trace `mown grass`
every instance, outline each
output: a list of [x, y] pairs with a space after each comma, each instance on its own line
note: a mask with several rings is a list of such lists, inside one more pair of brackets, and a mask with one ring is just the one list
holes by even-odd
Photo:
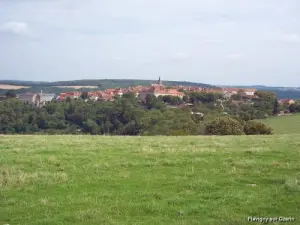
[[300, 134], [300, 113], [298, 113], [296, 114], [287, 116], [271, 117], [267, 119], [262, 120], [262, 122], [268, 125], [274, 129], [274, 133], [277, 134]]
[[[100, 224], [136, 224], [191, 225], [195, 224], [218, 225], [238, 225], [249, 224], [247, 216], [276, 217], [282, 216], [299, 218], [300, 200], [300, 135], [277, 135], [273, 136], [211, 137], [118, 137], [96, 136], [0, 136], [0, 224], [44, 225], [75, 224], [89, 225]], [[298, 220], [293, 224], [300, 224]]]

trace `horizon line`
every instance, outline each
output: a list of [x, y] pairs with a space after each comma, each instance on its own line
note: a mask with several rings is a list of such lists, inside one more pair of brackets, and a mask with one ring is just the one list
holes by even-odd
[[[142, 81], [158, 81], [155, 79], [131, 79], [115, 78], [111, 79], [107, 78], [104, 78], [100, 79], [82, 79], [66, 80], [46, 81], [36, 80], [38, 81], [32, 80], [26, 80], [10, 79], [6, 79], [0, 80], [0, 82], [10, 82], [8, 81], [17, 82], [23, 82], [42, 83], [46, 83], [65, 82], [79, 81], [83, 81], [92, 80], [90, 81], [97, 80], [123, 80]], [[246, 87], [253, 86], [269, 87], [284, 88], [288, 87], [289, 88], [299, 88], [299, 86], [278, 86], [262, 84], [251, 84], [247, 85], [243, 84], [244, 85], [238, 84], [213, 84], [193, 81], [173, 80], [161, 80], [164, 82], [182, 82], [199, 84], [203, 84], [213, 86], [218, 86], [220, 87], [225, 86], [223, 87], [230, 86], [237, 86]]]

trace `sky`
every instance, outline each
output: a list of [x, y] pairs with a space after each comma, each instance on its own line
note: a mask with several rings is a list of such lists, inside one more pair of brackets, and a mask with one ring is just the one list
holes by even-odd
[[32, 0], [0, 0], [0, 79], [10, 79], [44, 81], [53, 81], [83, 79], [145, 79], [156, 80], [160, 75], [163, 80], [189, 81], [220, 85], [245, 85], [300, 86], [300, 0], [153, 0]]

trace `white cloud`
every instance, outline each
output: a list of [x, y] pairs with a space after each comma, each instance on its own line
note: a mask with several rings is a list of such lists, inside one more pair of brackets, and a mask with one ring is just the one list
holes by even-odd
[[28, 35], [29, 33], [29, 28], [27, 24], [22, 22], [7, 22], [0, 26], [0, 30], [1, 32], [10, 33], [17, 35]]
[[289, 43], [300, 43], [300, 36], [296, 34], [286, 34], [282, 36], [282, 41]]
[[234, 59], [234, 60], [242, 58], [240, 57], [242, 56], [238, 53], [229, 53], [231, 54], [227, 54], [226, 57], [228, 59]]

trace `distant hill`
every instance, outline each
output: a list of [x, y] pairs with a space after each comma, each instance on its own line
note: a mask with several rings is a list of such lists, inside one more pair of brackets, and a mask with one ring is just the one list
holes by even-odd
[[[38, 86], [88, 86], [94, 86], [100, 84], [102, 85], [100, 86], [108, 86], [112, 88], [117, 86], [120, 87], [126, 87], [140, 85], [149, 85], [157, 82], [157, 80], [146, 80], [126, 79], [85, 79], [81, 80], [62, 81], [48, 82], [32, 81], [10, 80], [0, 80], [0, 84], [5, 84], [23, 86], [29, 86], [33, 87]], [[191, 82], [183, 81], [164, 81], [162, 82], [166, 85], [183, 85], [190, 86], [209, 87], [213, 87], [213, 85], [200, 83]]]
[[291, 90], [296, 91], [300, 91], [300, 87], [278, 87], [268, 86], [258, 85], [254, 85], [244, 86], [240, 85], [238, 86], [231, 86], [229, 87], [245, 88], [254, 88], [260, 90], [287, 90], [285, 91]]
[[275, 93], [278, 99], [289, 98], [296, 99], [300, 99], [300, 88], [298, 87], [275, 87], [259, 85], [251, 85], [249, 86], [231, 86], [229, 87], [244, 88], [253, 88], [258, 90], [267, 91], [271, 91]]
[[[0, 84], [5, 85], [9, 85], [24, 86], [31, 87], [29, 88], [16, 90], [17, 93], [32, 92], [39, 92], [42, 90], [45, 92], [59, 93], [65, 91], [90, 91], [97, 90], [101, 89], [102, 90], [110, 88], [118, 88], [116, 87], [124, 88], [132, 86], [136, 86], [140, 85], [147, 86], [157, 82], [157, 80], [145, 80], [123, 79], [88, 79], [84, 80], [59, 81], [51, 82], [28, 81], [14, 80], [0, 80]], [[163, 84], [167, 86], [179, 85], [190, 86], [202, 87], [204, 88], [215, 87], [215, 86], [208, 84], [190, 82], [182, 81], [163, 81]], [[75, 86], [86, 86], [82, 88], [71, 88]], [[97, 88], [84, 88], [88, 86], [97, 86]], [[0, 93], [6, 92], [6, 90], [0, 90]], [[56, 86], [64, 86], [64, 88], [60, 88]]]
[[268, 90], [274, 92], [276, 95], [278, 99], [292, 98], [293, 99], [300, 99], [300, 91], [290, 90], [278, 90], [274, 89], [276, 90]]
[[42, 85], [46, 85], [51, 82], [34, 81], [30, 81], [14, 80], [0, 80], [0, 84], [14, 85], [21, 86], [31, 86]]
[[[19, 94], [27, 92], [39, 92], [42, 90], [49, 93], [55, 93], [57, 94], [61, 92], [72, 91], [87, 91], [102, 90], [110, 88], [116, 88], [118, 87], [123, 88], [140, 85], [147, 86], [157, 82], [157, 80], [148, 80], [126, 79], [85, 79], [81, 80], [61, 81], [50, 82], [38, 81], [7, 80], [0, 80], [0, 84], [4, 85], [8, 85], [25, 86], [30, 88], [25, 88], [14, 91]], [[300, 99], [300, 87], [273, 87], [260, 85], [238, 86], [221, 86], [224, 87], [250, 88], [254, 88], [259, 90], [270, 91], [275, 92], [278, 98], [287, 98]], [[206, 88], [217, 87], [217, 86], [209, 84], [200, 83], [183, 81], [162, 81], [167, 86], [179, 85], [188, 86], [192, 86]], [[3, 94], [8, 90], [0, 89], [0, 94]], [[81, 88], [73, 88], [76, 86], [86, 86]], [[62, 88], [56, 86], [69, 86]]]

